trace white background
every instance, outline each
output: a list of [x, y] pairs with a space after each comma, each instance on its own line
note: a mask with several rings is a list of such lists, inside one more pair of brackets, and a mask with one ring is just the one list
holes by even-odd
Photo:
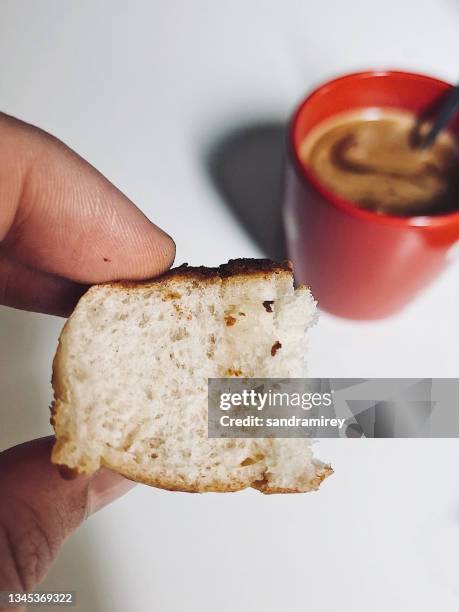
[[[306, 91], [320, 81], [340, 73], [368, 67], [393, 67], [415, 69], [455, 81], [459, 80], [459, 3], [455, 0], [347, 0], [258, 0], [204, 1], [0, 0], [0, 109], [51, 131], [101, 170], [178, 242], [177, 263], [217, 264], [234, 257], [264, 254], [233, 212], [239, 196], [255, 203], [277, 202], [279, 128]], [[333, 463], [336, 472], [317, 494], [265, 497], [254, 491], [223, 495], [172, 494], [141, 486], [91, 519], [68, 542], [42, 588], [77, 590], [80, 611], [242, 612], [265, 611], [364, 612], [458, 610], [459, 493], [457, 472], [459, 441], [336, 441], [317, 443], [317, 454]], [[400, 316], [378, 323], [358, 325], [324, 315], [311, 336], [310, 373], [319, 376], [457, 376], [459, 359], [459, 268], [454, 266]], [[0, 309], [1, 448], [49, 433], [50, 366], [62, 320]], [[217, 189], [210, 161], [216, 151], [222, 151], [227, 190]], [[258, 229], [268, 222], [260, 213]]]

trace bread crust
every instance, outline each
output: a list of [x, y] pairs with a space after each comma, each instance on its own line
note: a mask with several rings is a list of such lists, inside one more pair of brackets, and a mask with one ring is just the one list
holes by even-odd
[[[170, 491], [192, 493], [205, 493], [209, 492], [218, 493], [222, 493], [235, 492], [250, 488], [256, 489], [264, 494], [279, 494], [302, 493], [306, 490], [297, 488], [285, 488], [269, 486], [269, 482], [264, 478], [250, 482], [234, 479], [229, 483], [224, 483], [221, 481], [215, 481], [204, 486], [187, 484], [186, 486], [178, 480], [154, 479], [148, 478], [134, 470], [131, 470], [127, 467], [112, 464], [104, 459], [101, 464], [109, 469], [113, 469], [130, 480], [158, 488]], [[318, 490], [322, 482], [334, 472], [331, 466], [324, 464], [311, 481], [307, 491], [313, 491]]]
[[258, 278], [263, 279], [269, 277], [273, 274], [285, 274], [291, 277], [293, 269], [292, 263], [288, 260], [277, 262], [267, 259], [240, 258], [231, 260], [217, 267], [195, 266], [189, 266], [186, 262], [170, 270], [157, 277], [143, 281], [135, 281], [123, 280], [112, 282], [103, 283], [102, 285], [123, 289], [132, 289], [140, 287], [147, 287], [160, 285], [164, 285], [174, 280], [181, 281], [187, 280], [201, 282], [209, 282], [236, 277]]

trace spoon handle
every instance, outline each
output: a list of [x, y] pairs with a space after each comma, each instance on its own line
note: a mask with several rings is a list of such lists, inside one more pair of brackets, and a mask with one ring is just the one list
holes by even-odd
[[450, 93], [442, 105], [431, 127], [421, 141], [420, 145], [423, 149], [433, 145], [440, 131], [442, 131], [450, 121], [459, 106], [459, 86], [456, 86]]

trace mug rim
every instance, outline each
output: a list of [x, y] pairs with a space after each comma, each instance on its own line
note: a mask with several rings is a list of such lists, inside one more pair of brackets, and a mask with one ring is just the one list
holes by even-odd
[[402, 227], [409, 226], [413, 227], [436, 228], [448, 226], [459, 222], [459, 210], [455, 212], [437, 215], [427, 215], [399, 216], [382, 213], [378, 213], [361, 208], [352, 201], [340, 196], [332, 190], [325, 186], [310, 168], [301, 161], [295, 142], [295, 135], [299, 119], [305, 106], [326, 89], [331, 88], [343, 81], [379, 77], [385, 78], [393, 76], [402, 76], [408, 80], [426, 81], [433, 82], [449, 89], [453, 88], [452, 84], [435, 77], [420, 73], [389, 69], [374, 69], [348, 73], [323, 82], [314, 88], [298, 105], [292, 116], [288, 130], [288, 145], [296, 171], [300, 174], [300, 178], [309, 182], [316, 191], [329, 203], [343, 212], [364, 220], [388, 224], [393, 226]]

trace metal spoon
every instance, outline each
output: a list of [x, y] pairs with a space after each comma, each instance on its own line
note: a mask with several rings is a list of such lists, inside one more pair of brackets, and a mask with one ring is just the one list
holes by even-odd
[[418, 147], [422, 148], [427, 148], [433, 145], [438, 135], [448, 124], [452, 119], [454, 115], [459, 108], [459, 86], [455, 86], [448, 94], [445, 99], [441, 104], [431, 127], [424, 135], [419, 135]]

